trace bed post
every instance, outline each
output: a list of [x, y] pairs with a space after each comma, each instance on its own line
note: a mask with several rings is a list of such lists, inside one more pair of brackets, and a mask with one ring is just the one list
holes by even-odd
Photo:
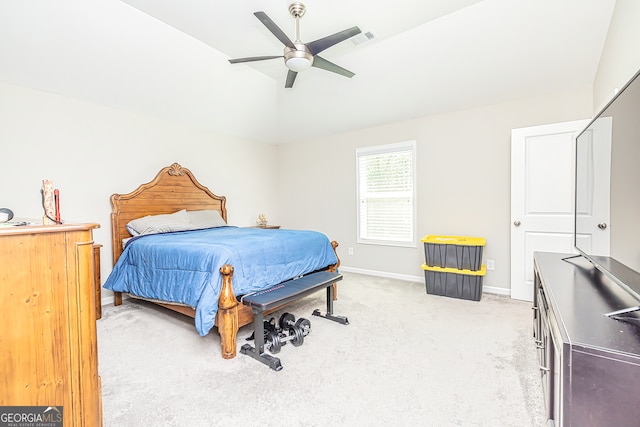
[[233, 290], [232, 281], [232, 277], [234, 269], [231, 265], [225, 264], [219, 269], [222, 276], [222, 287], [218, 304], [218, 331], [221, 337], [222, 357], [226, 359], [230, 359], [236, 357], [236, 343], [238, 328], [238, 312], [237, 307], [238, 303]]
[[[328, 270], [332, 272], [337, 272], [341, 262], [337, 252], [337, 248], [340, 244], [336, 241], [331, 241], [331, 245], [335, 253], [336, 257], [338, 261], [335, 265], [331, 266]], [[333, 290], [333, 300], [337, 300], [338, 290], [337, 286], [337, 282], [332, 284]]]

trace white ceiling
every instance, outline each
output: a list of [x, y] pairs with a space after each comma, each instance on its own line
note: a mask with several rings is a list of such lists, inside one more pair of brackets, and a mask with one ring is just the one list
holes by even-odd
[[263, 10], [291, 39], [295, 39], [295, 21], [288, 13], [289, 0], [7, 0], [0, 3], [0, 81], [72, 97], [166, 120], [182, 122], [234, 136], [270, 143], [291, 142], [397, 121], [592, 85], [616, 0], [397, 0], [390, 2], [363, 0], [306, 0], [307, 12], [300, 22], [302, 40], [306, 43], [356, 25], [375, 36], [373, 40], [356, 45], [349, 40], [325, 50], [321, 56], [357, 74], [351, 79], [316, 68], [300, 73], [292, 89], [283, 88], [287, 70], [281, 59], [231, 65], [228, 58], [282, 54], [283, 46], [252, 13]]

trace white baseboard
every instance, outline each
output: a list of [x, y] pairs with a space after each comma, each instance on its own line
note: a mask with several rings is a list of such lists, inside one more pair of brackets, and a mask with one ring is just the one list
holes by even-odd
[[389, 278], [407, 281], [414, 282], [424, 282], [424, 276], [415, 276], [392, 273], [372, 270], [356, 268], [352, 267], [342, 266], [338, 269], [341, 271], [373, 276]]
[[501, 287], [483, 286], [483, 293], [487, 293], [500, 295], [510, 297], [510, 289], [502, 288]]
[[[380, 271], [356, 268], [345, 266], [340, 266], [341, 271], [354, 273], [395, 279], [414, 282], [424, 282], [424, 276], [415, 276], [384, 272]], [[510, 289], [488, 286], [483, 286], [482, 293], [487, 293], [507, 296], [510, 297]]]

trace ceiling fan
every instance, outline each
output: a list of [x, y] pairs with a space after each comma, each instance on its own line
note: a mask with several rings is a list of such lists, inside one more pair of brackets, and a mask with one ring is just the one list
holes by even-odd
[[298, 73], [313, 66], [351, 78], [356, 74], [331, 62], [317, 55], [332, 46], [360, 33], [360, 29], [356, 26], [308, 43], [303, 43], [300, 39], [299, 19], [306, 13], [306, 6], [300, 2], [294, 2], [289, 7], [289, 12], [296, 21], [296, 40], [292, 41], [263, 11], [253, 13], [267, 28], [274, 35], [285, 45], [284, 54], [277, 56], [263, 56], [234, 59], [228, 60], [231, 64], [265, 60], [279, 58], [284, 58], [285, 64], [289, 70], [284, 88], [292, 88]]

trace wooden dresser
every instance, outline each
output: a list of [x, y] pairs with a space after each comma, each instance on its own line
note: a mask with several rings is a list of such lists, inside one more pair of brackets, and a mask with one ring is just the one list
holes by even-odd
[[102, 425], [100, 379], [98, 375], [93, 231], [99, 224], [63, 224], [65, 225], [0, 227], [0, 406], [48, 406], [62, 408], [64, 426], [79, 426], [94, 427]]

